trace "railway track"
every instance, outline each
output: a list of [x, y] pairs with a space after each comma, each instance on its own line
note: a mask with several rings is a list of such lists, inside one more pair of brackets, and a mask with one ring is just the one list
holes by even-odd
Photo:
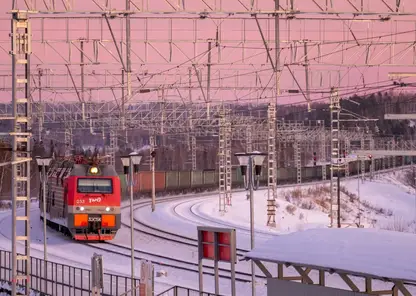
[[[153, 264], [176, 269], [198, 273], [198, 263], [193, 262], [175, 258], [172, 258], [172, 256], [167, 256], [144, 251], [140, 250], [135, 250], [134, 255], [135, 260], [150, 260]], [[130, 252], [130, 247], [120, 245], [109, 242], [105, 242], [103, 243], [88, 243], [85, 244], [95, 249], [104, 251], [104, 252], [122, 256], [130, 258], [131, 254], [126, 253], [126, 251]], [[251, 282], [251, 273], [239, 271], [236, 271], [236, 281], [246, 283]], [[219, 267], [219, 277], [226, 279], [231, 279], [230, 269], [226, 268]], [[207, 264], [203, 264], [204, 274], [214, 276], [214, 267]], [[259, 274], [255, 276], [258, 278], [265, 279], [267, 278]]]

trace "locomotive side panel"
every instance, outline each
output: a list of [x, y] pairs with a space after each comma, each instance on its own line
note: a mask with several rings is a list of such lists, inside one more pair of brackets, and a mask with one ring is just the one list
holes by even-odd
[[[57, 169], [52, 172], [48, 179], [46, 186], [46, 219], [59, 225], [66, 226], [66, 204], [64, 199], [65, 191], [65, 180], [63, 179], [66, 169]], [[41, 191], [40, 201], [39, 205], [40, 205], [41, 216], [43, 217], [43, 195]]]

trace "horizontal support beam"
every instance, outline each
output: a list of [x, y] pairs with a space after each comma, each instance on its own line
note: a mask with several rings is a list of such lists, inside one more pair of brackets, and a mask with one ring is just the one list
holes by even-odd
[[22, 163], [31, 161], [33, 159], [31, 158], [24, 158], [14, 161], [2, 163], [0, 163], [0, 167], [6, 166], [9, 165], [14, 165]]
[[31, 10], [27, 11], [23, 10], [12, 10], [10, 13], [16, 12], [27, 13], [31, 15], [31, 16], [44, 14], [52, 16], [61, 16], [72, 17], [76, 15], [94, 15], [99, 16], [107, 15], [110, 17], [118, 17], [122, 18], [125, 14], [134, 15], [192, 15], [204, 17], [218, 15], [223, 15], [228, 17], [236, 15], [245, 15], [249, 16], [258, 15], [271, 15], [278, 14], [283, 17], [287, 16], [292, 18], [298, 15], [316, 15], [327, 16], [352, 15], [356, 18], [367, 16], [371, 16], [379, 20], [384, 20], [390, 17], [403, 17], [416, 16], [416, 12], [411, 11], [407, 12], [368, 11], [326, 10], [314, 10], [297, 10], [292, 9], [288, 10], [255, 10], [257, 11], [245, 10], [214, 9], [208, 10], [191, 10], [181, 9], [173, 11], [174, 10], [162, 10], [156, 9], [139, 11], [137, 10], [111, 10], [107, 11], [101, 10], [94, 11], [78, 10], [54, 10]]
[[351, 152], [359, 157], [364, 157], [370, 155], [374, 157], [391, 156], [416, 156], [416, 150], [359, 150]]
[[384, 119], [397, 120], [415, 120], [416, 118], [416, 114], [385, 114], [384, 117]]

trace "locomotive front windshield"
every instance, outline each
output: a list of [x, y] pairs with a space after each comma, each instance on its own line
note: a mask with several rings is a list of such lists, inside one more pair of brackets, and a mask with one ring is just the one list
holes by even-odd
[[96, 193], [111, 194], [113, 191], [113, 187], [112, 180], [110, 179], [82, 178], [78, 179], [78, 192], [81, 193]]

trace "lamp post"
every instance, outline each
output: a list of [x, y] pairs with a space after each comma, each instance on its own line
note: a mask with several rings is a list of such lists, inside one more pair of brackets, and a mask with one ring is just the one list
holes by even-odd
[[134, 173], [137, 173], [142, 156], [140, 156], [137, 152], [133, 152], [126, 156], [122, 156], [121, 159], [124, 169], [124, 174], [129, 176], [128, 178], [129, 182], [130, 192], [130, 212], [131, 234], [131, 283], [132, 295], [135, 296], [136, 294], [134, 284], [134, 229], [133, 225], [134, 221], [133, 214], [133, 195], [134, 177]]
[[[248, 182], [247, 186], [249, 190], [248, 198], [250, 199], [250, 232], [251, 246], [251, 250], [253, 250], [255, 241], [254, 238], [254, 209], [253, 190], [258, 188], [259, 176], [261, 172], [262, 165], [267, 154], [256, 151], [248, 153], [235, 153], [235, 155], [238, 159], [243, 177], [245, 176], [248, 170]], [[256, 295], [255, 294], [255, 265], [253, 260], [251, 261], [252, 283], [252, 296]], [[253, 164], [254, 166], [254, 170], [257, 181], [257, 187], [255, 188], [253, 172]]]
[[38, 156], [37, 155], [36, 160], [40, 174], [40, 176], [42, 184], [42, 193], [43, 211], [44, 241], [44, 259], [46, 262], [47, 258], [47, 247], [46, 238], [47, 240], [46, 233], [47, 228], [46, 217], [46, 186], [47, 176], [46, 174], [49, 168], [52, 158], [50, 157], [42, 157]]
[[[47, 276], [47, 231], [46, 208], [46, 190], [47, 172], [49, 168], [52, 158], [50, 157], [42, 157], [38, 156], [35, 158], [37, 163], [41, 181], [42, 183], [42, 192], [43, 214], [43, 221], [44, 243], [44, 273], [45, 279]], [[45, 290], [47, 293], [47, 282], [45, 282]]]

